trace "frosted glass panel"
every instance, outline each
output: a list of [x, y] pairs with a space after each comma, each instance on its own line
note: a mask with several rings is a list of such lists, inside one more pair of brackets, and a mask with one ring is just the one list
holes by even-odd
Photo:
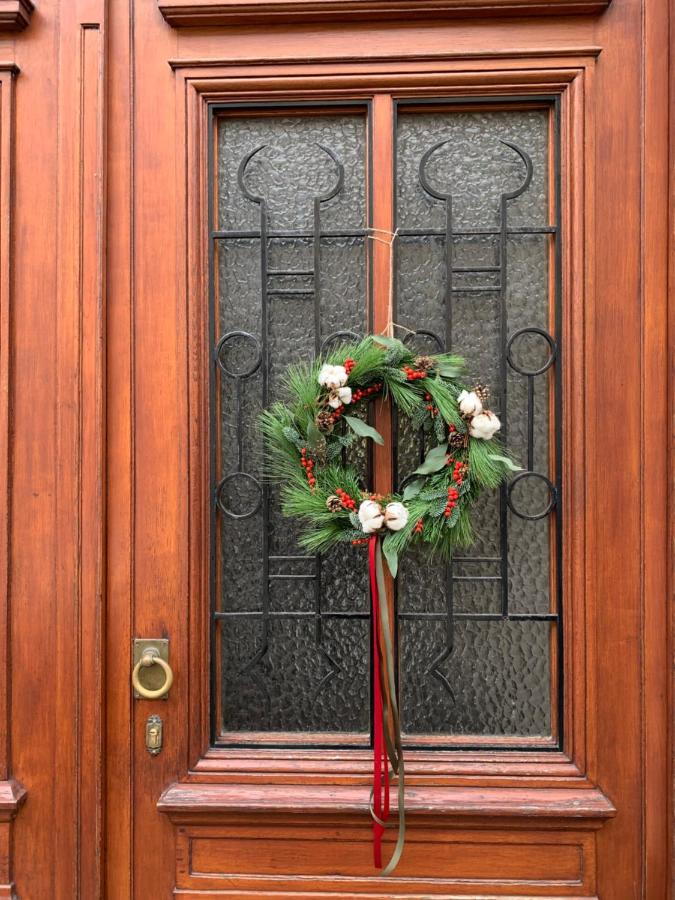
[[[401, 110], [398, 118], [396, 204], [398, 230], [396, 321], [419, 334], [410, 340], [427, 348], [452, 348], [470, 358], [469, 377], [488, 384], [492, 408], [502, 416], [504, 440], [526, 473], [500, 493], [484, 498], [474, 515], [477, 543], [444, 571], [414, 557], [403, 561], [398, 581], [399, 639], [402, 717], [407, 734], [527, 736], [549, 736], [553, 733], [551, 645], [557, 626], [557, 602], [552, 558], [558, 489], [552, 468], [554, 375], [555, 323], [552, 282], [555, 239], [550, 191], [549, 110], [408, 112]], [[403, 481], [419, 458], [422, 438], [403, 422], [399, 426], [398, 478]]]
[[[364, 116], [271, 115], [221, 118], [217, 126], [217, 201], [213, 256], [216, 300], [216, 470], [215, 479], [217, 546], [216, 606], [220, 729], [235, 738], [239, 732], [346, 732], [367, 734], [369, 726], [369, 634], [367, 574], [353, 547], [321, 559], [307, 556], [298, 545], [294, 524], [281, 516], [277, 490], [262, 480], [262, 446], [256, 423], [262, 407], [277, 398], [287, 365], [314, 355], [346, 331], [360, 336], [367, 329], [366, 220], [366, 132]], [[357, 461], [367, 478], [368, 456], [362, 449]], [[349, 578], [338, 576], [349, 568]]]
[[[447, 566], [411, 554], [402, 561], [397, 582], [396, 630], [403, 729], [410, 745], [422, 736], [439, 746], [510, 741], [558, 737], [559, 595], [559, 349], [557, 329], [558, 236], [550, 109], [412, 109], [402, 103], [397, 116], [395, 176], [391, 185], [396, 213], [394, 314], [420, 352], [465, 351], [470, 360], [469, 378], [486, 382], [508, 446], [524, 470], [502, 490], [484, 498], [473, 514], [477, 543]], [[346, 546], [322, 558], [307, 555], [298, 547], [294, 524], [280, 515], [278, 492], [262, 480], [262, 445], [256, 422], [263, 406], [277, 398], [287, 364], [314, 356], [331, 343], [367, 333], [369, 320], [367, 127], [362, 114], [226, 114], [216, 120], [212, 239], [213, 327], [213, 488], [216, 739], [300, 743], [308, 732], [324, 735], [323, 744], [366, 743], [370, 727], [370, 627], [367, 570], [363, 549]], [[416, 466], [426, 441], [403, 421], [396, 425], [395, 467], [399, 486]], [[368, 485], [373, 482], [370, 452], [361, 445], [349, 451]]]

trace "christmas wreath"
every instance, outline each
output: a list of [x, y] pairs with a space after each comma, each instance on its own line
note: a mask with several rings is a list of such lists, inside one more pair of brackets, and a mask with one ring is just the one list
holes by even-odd
[[[372, 604], [374, 711], [374, 764], [371, 812], [374, 822], [374, 864], [381, 869], [381, 839], [389, 814], [389, 780], [387, 758], [398, 781], [399, 840], [384, 875], [392, 872], [401, 856], [405, 834], [403, 766], [394, 663], [383, 555], [392, 577], [396, 578], [399, 556], [413, 545], [449, 559], [455, 547], [471, 545], [473, 537], [470, 515], [472, 504], [485, 490], [497, 488], [516, 467], [498, 442], [499, 418], [487, 408], [488, 392], [483, 386], [468, 387], [461, 379], [465, 361], [452, 353], [418, 356], [401, 340], [372, 334], [356, 343], [341, 346], [317, 361], [287, 370], [287, 402], [276, 402], [263, 413], [261, 421], [267, 449], [267, 474], [281, 484], [282, 513], [301, 523], [300, 542], [308, 551], [322, 553], [344, 542], [368, 547]], [[365, 419], [369, 402], [390, 399], [399, 416], [408, 418], [412, 427], [420, 431], [430, 447], [419, 466], [405, 479], [402, 492], [383, 495], [367, 490], [356, 467], [346, 462], [347, 451], [358, 439], [367, 438], [383, 445], [384, 439]]]

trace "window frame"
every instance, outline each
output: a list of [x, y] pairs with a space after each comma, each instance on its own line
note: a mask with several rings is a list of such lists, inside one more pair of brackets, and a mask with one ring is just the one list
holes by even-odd
[[[325, 101], [318, 100], [234, 102], [210, 104], [208, 117], [209, 147], [207, 166], [208, 195], [209, 347], [214, 348], [219, 337], [215, 324], [218, 317], [217, 252], [222, 235], [218, 218], [218, 154], [220, 122], [232, 118], [337, 116], [351, 113], [364, 115], [366, 139], [366, 233], [370, 229], [376, 239], [364, 243], [367, 272], [365, 306], [367, 330], [376, 322], [396, 321], [396, 247], [376, 240], [378, 232], [393, 233], [396, 224], [398, 119], [401, 112], [406, 116], [426, 112], [516, 111], [533, 109], [545, 111], [548, 117], [548, 220], [555, 228], [548, 245], [549, 269], [549, 331], [556, 335], [556, 366], [546, 376], [549, 386], [549, 475], [553, 478], [557, 507], [549, 529], [550, 555], [550, 613], [549, 650], [551, 735], [409, 734], [403, 742], [408, 749], [556, 751], [560, 749], [563, 724], [562, 669], [562, 586], [559, 567], [561, 526], [560, 405], [561, 244], [560, 209], [560, 103], [557, 95], [489, 97], [437, 96], [399, 98], [383, 92], [375, 98]], [[213, 502], [210, 520], [211, 566], [211, 657], [212, 661], [211, 742], [212, 748], [288, 748], [357, 749], [371, 744], [369, 734], [341, 732], [228, 732], [218, 728], [221, 712], [219, 663], [222, 627], [217, 620], [220, 567], [219, 517]], [[377, 406], [375, 425], [381, 433], [391, 435], [384, 448], [374, 448], [372, 472], [375, 490], [384, 493], [393, 490], [396, 464], [395, 439], [396, 424], [389, 411]], [[215, 496], [220, 457], [217, 447], [220, 433], [218, 411], [222, 373], [210, 366], [211, 496]], [[506, 536], [502, 537], [502, 579], [508, 579]], [[391, 151], [376, 156], [376, 151], [391, 133]], [[394, 601], [392, 620], [395, 629], [401, 626]], [[390, 582], [393, 597], [397, 588]], [[506, 509], [505, 491], [501, 501]]]
[[[583, 393], [585, 281], [570, 274], [585, 270], [583, 224], [593, 201], [584, 173], [591, 147], [584, 142], [586, 97], [597, 51], [514, 59], [477, 53], [469, 62], [447, 56], [411, 61], [376, 59], [367, 64], [309, 59], [299, 63], [173, 61], [172, 66], [177, 75], [178, 116], [184, 116], [187, 140], [178, 168], [178, 186], [184, 193], [187, 216], [183, 239], [187, 297], [205, 296], [207, 283], [206, 222], [207, 171], [205, 163], [210, 105], [226, 102], [278, 101], [371, 98], [375, 116], [383, 90], [400, 99], [463, 95], [529, 98], [543, 93], [560, 99], [563, 260], [562, 339], [568, 348], [562, 388], [567, 427], [564, 440], [563, 477], [583, 462]], [[196, 726], [191, 732], [189, 781], [213, 783], [239, 781], [249, 782], [349, 784], [367, 777], [371, 761], [367, 750], [210, 747], [209, 726], [208, 566], [199, 550], [208, 519], [209, 499], [202, 488], [209, 463], [203, 428], [209, 401], [204, 392], [209, 362], [203, 353], [204, 308], [188, 303], [190, 383], [190, 558], [189, 661], [200, 682], [189, 698], [189, 715]], [[563, 495], [563, 577], [566, 587], [564, 673], [565, 723], [562, 749], [550, 751], [486, 750], [413, 750], [406, 755], [410, 784], [521, 786], [543, 789], [566, 787], [584, 790], [595, 787], [587, 775], [589, 742], [587, 716], [594, 697], [586, 669], [595, 665], [589, 640], [593, 619], [592, 605], [586, 602], [586, 562], [583, 538], [586, 509], [578, 494], [573, 508]], [[391, 228], [391, 210], [381, 210], [373, 225]], [[388, 260], [374, 248], [373, 267], [389, 265]], [[374, 151], [386, 155], [392, 152], [391, 137]], [[375, 319], [375, 330], [387, 323]]]

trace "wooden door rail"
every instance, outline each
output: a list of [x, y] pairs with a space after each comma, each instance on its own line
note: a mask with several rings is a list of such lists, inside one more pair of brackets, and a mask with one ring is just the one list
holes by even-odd
[[[311, 814], [340, 816], [363, 813], [368, 808], [368, 787], [364, 785], [297, 785], [176, 782], [165, 789], [158, 802], [158, 809], [176, 823], [214, 821], [237, 814], [250, 815], [260, 814], [275, 815]], [[597, 787], [535, 788], [413, 786], [406, 790], [406, 809], [408, 813], [447, 818], [477, 817], [491, 819], [528, 818], [566, 820], [588, 820], [586, 827], [600, 827], [603, 821], [616, 813], [614, 805]]]
[[268, 24], [300, 24], [310, 22], [343, 22], [391, 19], [431, 19], [473, 17], [597, 14], [603, 12], [612, 0], [159, 0], [159, 8], [166, 21], [174, 27]]

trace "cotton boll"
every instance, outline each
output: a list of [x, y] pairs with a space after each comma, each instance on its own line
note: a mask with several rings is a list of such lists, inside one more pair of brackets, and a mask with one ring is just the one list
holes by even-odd
[[481, 414], [474, 417], [471, 421], [469, 427], [469, 432], [472, 437], [487, 440], [491, 439], [501, 428], [501, 423], [498, 417], [490, 411], [486, 411]]
[[346, 384], [348, 377], [345, 367], [340, 365], [336, 365], [324, 364], [319, 373], [318, 380], [321, 385], [331, 389], [338, 389]]
[[388, 529], [395, 531], [399, 531], [404, 528], [408, 521], [409, 515], [408, 509], [401, 502], [393, 502], [386, 505], [384, 516], [384, 523]]
[[364, 500], [360, 505], [358, 515], [363, 531], [368, 534], [376, 532], [382, 528], [384, 521], [384, 514], [379, 503], [371, 500]]
[[482, 402], [480, 398], [475, 392], [463, 390], [457, 397], [458, 406], [463, 416], [468, 417], [477, 416], [483, 412]]

